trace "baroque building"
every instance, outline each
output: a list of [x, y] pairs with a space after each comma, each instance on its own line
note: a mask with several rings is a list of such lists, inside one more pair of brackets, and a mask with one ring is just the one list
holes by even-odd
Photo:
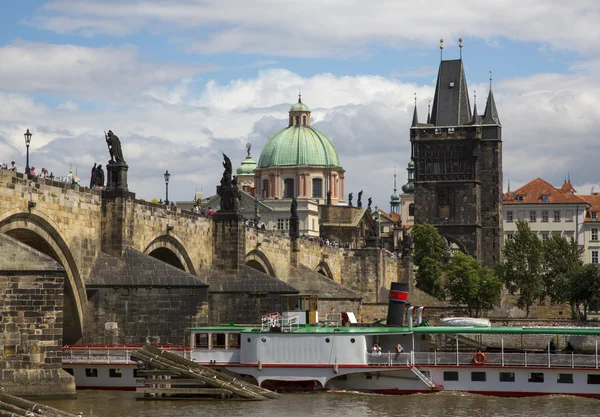
[[419, 123], [416, 102], [410, 131], [411, 157], [415, 165], [414, 197], [415, 211], [415, 223], [427, 222], [435, 226], [448, 243], [473, 256], [487, 266], [491, 266], [500, 260], [502, 240], [502, 129], [490, 83], [490, 88], [484, 113], [478, 116], [476, 107], [471, 110], [462, 58], [454, 60], [441, 60], [439, 69], [431, 112], [426, 123]]

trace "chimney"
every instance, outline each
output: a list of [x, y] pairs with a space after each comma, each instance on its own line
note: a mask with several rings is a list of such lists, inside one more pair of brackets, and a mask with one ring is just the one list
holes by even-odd
[[396, 282], [392, 282], [388, 297], [388, 302], [387, 325], [390, 326], [403, 326], [405, 309], [408, 296], [408, 284], [405, 284]]

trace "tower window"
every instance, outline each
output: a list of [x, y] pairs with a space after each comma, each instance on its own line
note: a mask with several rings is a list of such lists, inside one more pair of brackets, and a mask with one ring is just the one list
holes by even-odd
[[292, 179], [285, 179], [284, 182], [284, 198], [292, 198], [294, 195], [294, 180]]
[[411, 203], [409, 206], [409, 216], [413, 216], [414, 218], [414, 205], [415, 207], [414, 203]]
[[269, 181], [268, 179], [264, 179], [262, 183], [262, 194], [263, 198], [269, 198]]
[[305, 115], [302, 116], [303, 122], [302, 124], [306, 126], [307, 124], [307, 116]]
[[295, 122], [296, 126], [300, 125], [299, 118], [298, 114], [296, 117], [295, 115]]
[[323, 196], [323, 189], [322, 191], [323, 180], [320, 178], [316, 178], [312, 180], [312, 197], [315, 198], [322, 198]]

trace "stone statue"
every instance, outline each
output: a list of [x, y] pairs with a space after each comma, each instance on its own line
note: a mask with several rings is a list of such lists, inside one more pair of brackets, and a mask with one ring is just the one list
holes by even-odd
[[223, 153], [224, 163], [223, 161], [223, 166], [225, 169], [223, 176], [223, 178], [227, 178], [230, 179], [232, 174], [232, 164], [230, 159]]
[[327, 198], [326, 203], [327, 205], [331, 205], [331, 191], [327, 191]]
[[109, 151], [111, 158], [110, 163], [121, 164], [125, 164], [125, 161], [123, 155], [119, 138], [109, 129], [108, 133], [105, 132], [105, 138]]
[[104, 172], [101, 165], [99, 164], [98, 164], [95, 171], [94, 185], [97, 186], [104, 187], [105, 181], [105, 177]]
[[357, 205], [358, 208], [362, 208], [362, 197], [363, 191], [362, 188], [358, 194]]
[[368, 210], [371, 211], [372, 199], [370, 196], [368, 199]]
[[348, 200], [348, 204], [351, 208], [353, 206], [352, 201], [353, 197], [353, 193], [349, 193]]
[[217, 193], [221, 198], [219, 211], [232, 211], [236, 212], [238, 209], [239, 200], [241, 196], [241, 193], [238, 188], [235, 175], [232, 180], [232, 168], [231, 161], [223, 152], [223, 167], [225, 168], [221, 179], [220, 186], [217, 187]]
[[95, 162], [94, 165], [91, 171], [90, 180], [90, 189], [93, 189], [95, 185], [96, 181], [96, 168], [97, 164]]
[[291, 217], [298, 217], [297, 208], [298, 204], [296, 198], [294, 197], [292, 197], [291, 208]]

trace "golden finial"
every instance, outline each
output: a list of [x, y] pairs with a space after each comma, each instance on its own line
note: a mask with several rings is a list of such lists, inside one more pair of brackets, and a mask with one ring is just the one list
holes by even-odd
[[416, 108], [417, 100], [417, 94], [415, 91], [414, 95], [414, 99], [415, 105]]
[[489, 72], [490, 76], [489, 78], [490, 84], [490, 91], [492, 87], [492, 71], [490, 70]]
[[462, 59], [462, 48], [463, 46], [462, 41], [462, 37], [458, 39], [459, 43], [460, 55], [460, 59]]
[[444, 46], [443, 45], [444, 40], [442, 39], [440, 39], [440, 47], [439, 45], [440, 51], [440, 60], [442, 60], [443, 50]]
[[301, 103], [301, 89], [299, 89], [298, 98], [299, 96], [298, 102]]

